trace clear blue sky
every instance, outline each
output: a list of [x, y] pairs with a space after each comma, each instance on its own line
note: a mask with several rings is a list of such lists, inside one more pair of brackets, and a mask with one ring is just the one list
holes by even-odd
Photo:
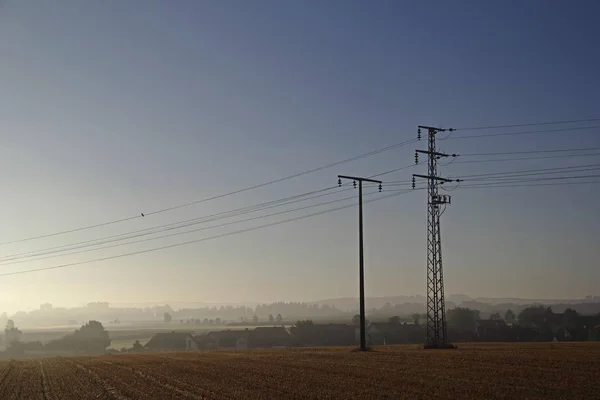
[[[598, 47], [600, 4], [596, 1], [176, 1], [1, 1], [0, 5], [0, 179], [2, 183], [0, 241], [4, 242], [127, 217], [227, 192], [333, 162], [415, 137], [417, 124], [463, 127], [600, 117], [600, 51]], [[45, 301], [66, 305], [98, 300], [125, 302], [171, 300], [200, 301], [240, 301], [309, 300], [357, 294], [357, 209], [348, 209], [323, 216], [189, 246], [64, 269], [0, 278], [0, 309], [32, 308]], [[453, 204], [443, 216], [446, 292], [477, 296], [578, 297], [598, 293], [597, 239], [600, 235], [597, 211], [598, 185], [511, 188], [460, 189], [453, 192]], [[365, 211], [368, 296], [425, 293], [425, 193], [421, 191], [369, 204]], [[235, 196], [107, 227], [0, 247], [0, 256], [46, 248], [182, 220], [335, 185], [337, 174], [371, 175], [410, 164], [423, 142]], [[442, 151], [461, 153], [590, 147], [600, 146], [600, 129], [440, 142]], [[234, 226], [164, 240], [27, 263], [0, 266], [6, 272], [86, 260], [224, 233], [241, 228]], [[595, 163], [598, 156], [482, 164], [452, 164], [442, 170], [447, 176]], [[388, 180], [409, 179], [411, 172], [424, 172], [424, 166], [386, 176]], [[277, 218], [242, 225], [251, 227]]]

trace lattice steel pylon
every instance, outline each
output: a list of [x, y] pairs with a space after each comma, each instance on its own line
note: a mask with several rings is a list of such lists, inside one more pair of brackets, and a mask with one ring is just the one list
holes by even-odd
[[417, 150], [415, 154], [415, 162], [418, 162], [418, 153], [428, 154], [428, 175], [413, 174], [413, 189], [415, 185], [415, 177], [427, 179], [428, 183], [428, 210], [427, 233], [427, 316], [425, 348], [453, 348], [447, 337], [443, 276], [440, 219], [442, 208], [450, 204], [452, 198], [448, 195], [439, 195], [439, 185], [454, 180], [438, 177], [437, 162], [442, 157], [457, 156], [438, 152], [436, 148], [436, 134], [447, 130], [426, 126], [418, 126], [418, 138], [421, 139], [421, 129], [426, 129], [428, 133], [428, 151]]

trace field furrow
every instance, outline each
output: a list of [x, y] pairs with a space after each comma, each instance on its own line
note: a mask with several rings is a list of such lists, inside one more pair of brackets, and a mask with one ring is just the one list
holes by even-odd
[[301, 349], [125, 354], [119, 355], [0, 362], [0, 399], [81, 400], [95, 399], [124, 400], [285, 399], [570, 399], [600, 399], [600, 387], [596, 384], [600, 373], [600, 343], [577, 343], [563, 344], [541, 343], [536, 344], [462, 344], [458, 350], [424, 350], [415, 346], [399, 346], [381, 347], [372, 352], [360, 353], [347, 348]]

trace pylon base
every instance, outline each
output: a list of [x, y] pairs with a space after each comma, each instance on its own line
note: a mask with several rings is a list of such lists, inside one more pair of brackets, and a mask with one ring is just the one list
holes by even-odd
[[424, 349], [455, 349], [458, 347], [454, 344], [450, 343], [436, 344], [430, 343], [424, 345]]

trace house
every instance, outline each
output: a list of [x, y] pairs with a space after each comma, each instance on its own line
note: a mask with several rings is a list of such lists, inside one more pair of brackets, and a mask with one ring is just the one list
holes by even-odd
[[243, 350], [248, 348], [248, 337], [249, 333], [248, 330], [228, 330], [224, 331], [217, 331], [209, 332], [206, 336], [215, 342], [215, 348], [220, 349]]
[[324, 346], [347, 346], [357, 344], [357, 337], [356, 332], [357, 328], [353, 325], [341, 324], [335, 324], [331, 323], [329, 324], [316, 324], [313, 326], [312, 339], [313, 343], [308, 343], [309, 345]]
[[290, 335], [287, 329], [283, 327], [258, 327], [248, 333], [248, 347], [255, 348], [287, 347], [291, 345], [291, 340]]
[[176, 332], [172, 332], [160, 333], [156, 333], [148, 342], [144, 347], [151, 351], [182, 351], [187, 349], [188, 338], [192, 337], [190, 333], [184, 332]]
[[207, 335], [202, 335], [194, 336], [190, 335], [186, 337], [186, 350], [211, 350], [217, 348], [217, 344], [216, 340], [212, 337]]
[[367, 336], [369, 343], [373, 344], [384, 345], [408, 343], [411, 342], [412, 334], [415, 330], [415, 325], [404, 324], [396, 323], [383, 322], [379, 323], [371, 323], [367, 328]]

